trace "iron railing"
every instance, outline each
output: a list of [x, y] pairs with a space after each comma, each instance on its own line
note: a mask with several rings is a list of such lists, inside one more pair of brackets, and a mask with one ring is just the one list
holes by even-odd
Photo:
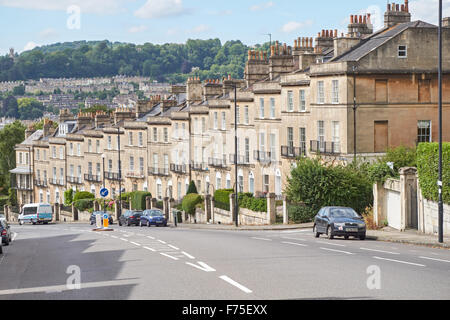
[[169, 168], [159, 168], [151, 167], [149, 168], [148, 169], [148, 174], [154, 176], [169, 176]]
[[310, 149], [312, 153], [318, 153], [328, 155], [337, 155], [341, 153], [340, 147], [339, 143], [332, 142], [318, 141], [310, 141]]
[[86, 174], [84, 176], [84, 180], [90, 182], [98, 183], [102, 182], [101, 176], [100, 175]]

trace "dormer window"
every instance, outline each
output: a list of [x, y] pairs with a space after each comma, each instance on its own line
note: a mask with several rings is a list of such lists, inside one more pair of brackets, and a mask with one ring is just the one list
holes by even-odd
[[401, 46], [398, 46], [398, 58], [407, 58], [407, 46], [403, 45], [399, 45]]

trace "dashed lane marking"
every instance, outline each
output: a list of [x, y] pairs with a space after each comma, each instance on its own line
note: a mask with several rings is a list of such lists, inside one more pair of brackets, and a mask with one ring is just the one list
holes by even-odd
[[238, 288], [244, 292], [248, 294], [252, 293], [252, 291], [244, 286], [235, 281], [228, 277], [224, 275], [219, 277], [221, 279]]
[[426, 257], [422, 256], [421, 256], [418, 258], [429, 260], [441, 262], [450, 263], [450, 261], [448, 260], [433, 258]]
[[152, 248], [145, 246], [143, 248], [153, 252], [156, 252], [156, 250]]
[[405, 261], [390, 259], [378, 257], [374, 256], [376, 257], [372, 257], [375, 259], [389, 261], [399, 263], [411, 265], [423, 267], [426, 267], [426, 265], [414, 263]]
[[265, 241], [274, 241], [271, 239], [263, 238], [253, 237], [250, 239]]
[[172, 256], [165, 253], [159, 253], [162, 255], [174, 260], [180, 260], [177, 258]]
[[180, 249], [172, 245], [168, 244], [169, 247], [175, 250], [179, 250]]
[[129, 243], [133, 244], [137, 246], [141, 246], [141, 244], [135, 242], [131, 242]]
[[288, 242], [281, 242], [284, 244], [294, 245], [296, 246], [307, 247], [307, 245], [302, 244], [298, 243]]
[[188, 262], [185, 263], [188, 265], [194, 267], [205, 272], [215, 272], [216, 270], [205, 263], [203, 262], [198, 262], [197, 261], [198, 265]]
[[395, 252], [391, 252], [382, 250], [375, 249], [365, 248], [360, 248], [360, 250], [369, 251], [384, 253], [389, 254], [395, 255], [399, 255], [400, 253]]
[[349, 255], [352, 255], [355, 254], [350, 252], [338, 250], [327, 248], [320, 247], [320, 249], [333, 252], [342, 253]]
[[342, 247], [346, 247], [346, 245], [334, 243], [323, 241], [321, 241], [321, 243], [334, 246]]
[[191, 255], [183, 251], [181, 253], [190, 259], [194, 259], [196, 258]]

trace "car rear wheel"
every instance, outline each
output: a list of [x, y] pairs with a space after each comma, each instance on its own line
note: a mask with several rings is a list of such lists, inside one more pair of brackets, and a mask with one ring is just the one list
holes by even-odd
[[327, 229], [327, 235], [329, 240], [333, 240], [334, 238], [334, 236], [330, 225]]
[[366, 239], [366, 235], [364, 234], [365, 235], [362, 235], [358, 238], [363, 241]]
[[122, 227], [122, 222], [121, 224], [120, 219], [118, 223], [120, 227], [121, 225]]
[[19, 220], [19, 225], [23, 225], [25, 223], [21, 220]]
[[4, 243], [5, 246], [9, 246], [10, 242], [11, 241], [7, 238]]
[[344, 236], [344, 238], [345, 240], [349, 240], [349, 236]]
[[0, 254], [3, 254], [3, 250], [1, 244], [0, 247]]
[[313, 231], [315, 238], [319, 238], [320, 237], [320, 233], [318, 232], [317, 231], [317, 226], [315, 225], [314, 224]]

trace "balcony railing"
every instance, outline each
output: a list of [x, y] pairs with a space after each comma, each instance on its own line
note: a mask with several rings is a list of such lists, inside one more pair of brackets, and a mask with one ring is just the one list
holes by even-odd
[[337, 155], [341, 153], [340, 147], [339, 143], [332, 142], [318, 141], [310, 141], [310, 148], [312, 153], [318, 153], [328, 155]]
[[304, 143], [302, 147], [284, 146], [281, 147], [281, 156], [287, 158], [297, 158], [306, 156], [306, 147]]
[[193, 171], [208, 171], [208, 167], [207, 163], [199, 162], [193, 162], [191, 167]]
[[67, 176], [66, 178], [68, 183], [72, 184], [76, 184], [80, 185], [84, 182], [82, 182], [82, 178], [80, 177]]
[[102, 182], [101, 176], [100, 175], [86, 174], [84, 176], [84, 180], [89, 182], [98, 183]]
[[47, 179], [40, 180], [39, 178], [39, 180], [35, 180], [34, 185], [37, 187], [48, 187], [48, 184]]
[[209, 166], [216, 168], [226, 168], [227, 166], [226, 156], [223, 156], [223, 158], [209, 158], [209, 162], [208, 160]]
[[21, 182], [17, 183], [18, 182], [14, 179], [12, 179], [11, 182], [11, 188], [15, 190], [26, 191], [32, 191], [33, 189], [30, 183], [25, 181], [26, 182], [19, 183]]
[[144, 171], [129, 171], [126, 173], [126, 177], [128, 178], [141, 179], [145, 179], [145, 175]]
[[150, 167], [148, 170], [148, 174], [152, 176], [169, 176], [169, 168], [160, 168]]
[[53, 178], [49, 180], [50, 185], [61, 186], [65, 186], [64, 179], [61, 179]]
[[[244, 166], [249, 165], [251, 165], [250, 160], [250, 155], [243, 155], [245, 156], [238, 155], [237, 160], [238, 165]], [[234, 165], [236, 160], [235, 158], [235, 154], [230, 154], [229, 161], [231, 162], [229, 163]]]
[[259, 151], [255, 150], [257, 151], [254, 151], [254, 160], [263, 163], [270, 163], [274, 160], [272, 158], [272, 154], [271, 152]]
[[105, 172], [105, 179], [112, 181], [120, 181], [123, 179], [119, 178], [119, 173], [109, 172]]
[[170, 171], [174, 172], [175, 173], [185, 174], [187, 171], [187, 166], [185, 165], [181, 165], [171, 164], [170, 167]]

